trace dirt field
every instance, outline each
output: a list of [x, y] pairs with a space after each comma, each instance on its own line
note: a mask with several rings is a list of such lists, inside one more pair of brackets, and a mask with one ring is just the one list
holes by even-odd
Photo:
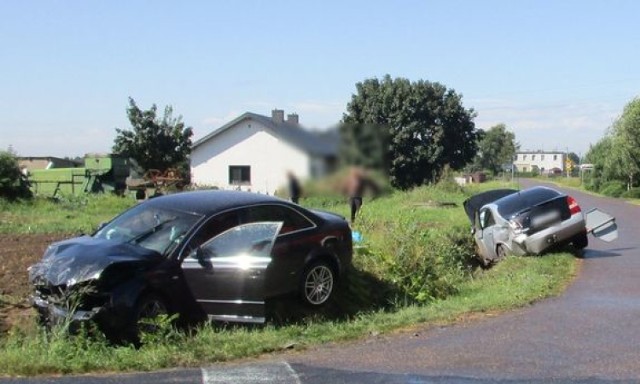
[[[27, 268], [41, 258], [45, 249], [51, 242], [65, 238], [70, 236], [64, 234], [32, 235], [12, 235], [0, 234], [0, 333], [4, 332], [13, 325], [21, 321], [25, 316], [29, 316], [31, 311], [26, 299], [30, 291], [27, 276]], [[10, 298], [11, 304], [2, 301], [2, 296]]]

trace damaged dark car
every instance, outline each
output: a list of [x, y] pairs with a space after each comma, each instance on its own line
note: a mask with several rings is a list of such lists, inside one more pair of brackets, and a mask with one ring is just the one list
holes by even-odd
[[158, 197], [144, 202], [126, 211], [102, 227], [95, 234], [58, 242], [49, 246], [40, 262], [29, 268], [29, 279], [34, 288], [32, 300], [42, 322], [49, 324], [66, 320], [73, 323], [94, 322], [109, 338], [130, 339], [137, 337], [139, 320], [164, 314], [177, 314], [181, 322], [190, 323], [208, 319], [235, 322], [265, 322], [265, 302], [269, 298], [295, 293], [308, 306], [320, 306], [330, 301], [352, 261], [352, 237], [349, 225], [343, 217], [328, 212], [309, 210], [275, 197], [236, 191], [197, 191]]
[[588, 247], [588, 233], [605, 241], [613, 241], [617, 236], [617, 225], [613, 217], [597, 209], [593, 209], [584, 214], [576, 199], [555, 189], [540, 186], [523, 190], [505, 189], [490, 190], [473, 196], [464, 202], [464, 209], [471, 223], [478, 257], [484, 265], [490, 265], [510, 254], [517, 255], [538, 255], [552, 248], [570, 245], [579, 250]]

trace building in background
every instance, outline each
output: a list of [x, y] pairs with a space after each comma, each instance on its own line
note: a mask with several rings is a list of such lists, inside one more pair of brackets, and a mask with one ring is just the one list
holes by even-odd
[[515, 170], [518, 172], [522, 172], [526, 173], [531, 172], [537, 172], [541, 174], [551, 175], [556, 174], [563, 174], [565, 170], [565, 165], [566, 153], [558, 151], [549, 152], [539, 151], [520, 151], [516, 153], [514, 162]]
[[276, 190], [287, 185], [287, 173], [291, 172], [301, 180], [323, 176], [333, 171], [337, 164], [338, 136], [337, 131], [313, 132], [301, 127], [298, 114], [289, 114], [285, 120], [284, 110], [274, 109], [270, 117], [247, 112], [193, 143], [191, 158], [191, 171], [192, 183], [202, 186], [216, 187], [222, 189], [237, 189], [269, 194], [274, 194]]

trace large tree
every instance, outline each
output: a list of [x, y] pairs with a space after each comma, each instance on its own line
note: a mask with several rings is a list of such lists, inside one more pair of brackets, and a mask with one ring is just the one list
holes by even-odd
[[514, 133], [507, 130], [506, 125], [501, 123], [492, 127], [486, 131], [482, 131], [479, 136], [478, 153], [474, 161], [474, 167], [478, 169], [486, 169], [497, 175], [501, 171], [504, 164], [511, 164], [514, 156], [519, 146], [515, 139]]
[[637, 182], [640, 175], [640, 98], [636, 98], [626, 105], [621, 116], [615, 121], [611, 129], [612, 143], [610, 156], [608, 156], [605, 165], [609, 170], [619, 178], [627, 183], [628, 188], [634, 187]]
[[141, 110], [132, 98], [129, 98], [129, 105], [127, 113], [132, 129], [116, 129], [117, 134], [113, 148], [113, 152], [133, 158], [145, 170], [155, 169], [164, 170], [171, 168], [177, 168], [188, 175], [191, 146], [192, 127], [185, 127], [181, 116], [173, 118], [173, 110], [171, 106], [165, 107], [162, 117], [157, 117], [157, 107], [154, 103], [149, 110]]
[[381, 80], [375, 78], [356, 84], [356, 92], [347, 106], [347, 112], [343, 117], [341, 128], [341, 159], [347, 163], [375, 167], [387, 172], [393, 185], [398, 188], [405, 189], [437, 180], [445, 166], [449, 166], [453, 169], [461, 169], [473, 158], [477, 150], [476, 130], [473, 121], [476, 113], [471, 109], [465, 109], [462, 104], [460, 95], [440, 84], [421, 80], [413, 82], [403, 78], [392, 79], [388, 74]]

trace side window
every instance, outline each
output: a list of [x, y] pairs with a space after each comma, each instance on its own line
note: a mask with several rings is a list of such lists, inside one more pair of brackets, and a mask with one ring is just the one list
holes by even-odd
[[204, 243], [201, 248], [206, 258], [233, 257], [248, 257], [252, 256], [261, 257], [267, 257], [270, 255], [274, 241], [280, 229], [281, 223], [277, 222], [262, 222], [258, 223], [251, 223], [233, 227]]
[[202, 226], [200, 228], [190, 241], [187, 247], [187, 253], [190, 253], [202, 244], [223, 232], [229, 229], [240, 225], [240, 219], [237, 211], [231, 211], [233, 212], [222, 213], [211, 218]]
[[273, 221], [282, 222], [283, 224], [280, 234], [283, 234], [307, 228], [313, 227], [313, 223], [296, 211], [287, 207], [279, 205], [261, 205], [248, 208], [247, 207], [244, 213], [243, 222], [249, 223], [258, 222]]
[[480, 224], [482, 228], [486, 228], [490, 226], [495, 224], [495, 220], [493, 218], [491, 211], [487, 209], [486, 209], [480, 212]]

